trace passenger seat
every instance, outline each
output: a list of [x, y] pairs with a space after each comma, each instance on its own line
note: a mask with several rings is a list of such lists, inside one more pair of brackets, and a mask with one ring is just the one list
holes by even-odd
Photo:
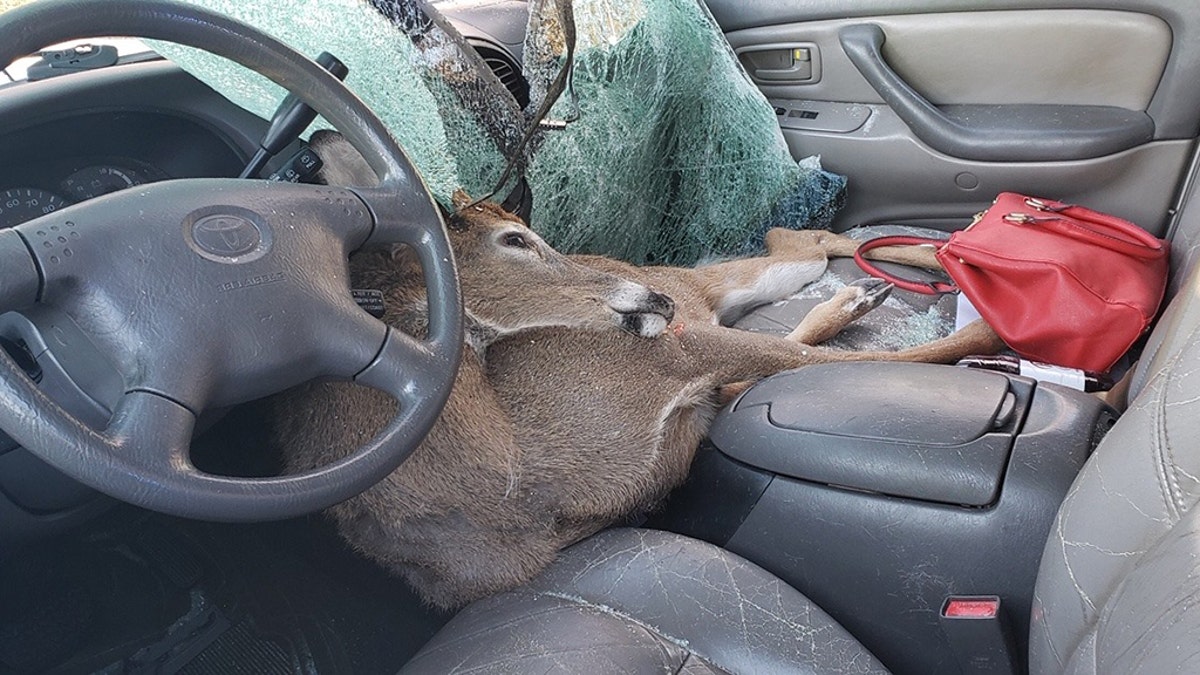
[[[896, 350], [908, 348], [949, 335], [954, 330], [957, 300], [954, 295], [933, 296], [895, 290], [882, 305], [844, 329], [824, 344], [829, 347], [850, 350]], [[830, 259], [825, 275], [788, 299], [756, 308], [734, 323], [733, 327], [754, 332], [787, 335], [813, 307], [829, 298], [841, 288], [867, 276], [850, 257]], [[856, 227], [844, 233], [851, 238], [864, 241], [883, 236], [900, 235], [944, 239], [950, 235], [946, 232], [924, 228], [888, 225]], [[949, 279], [944, 274], [888, 263], [879, 263], [882, 269], [916, 280], [928, 281]]]
[[[853, 323], [825, 344], [833, 348], [851, 350], [896, 350], [908, 348], [949, 335], [954, 330], [957, 306], [957, 295], [928, 296], [897, 289], [880, 307]], [[783, 335], [788, 334], [814, 306], [830, 298], [839, 288], [869, 276], [850, 258], [832, 258], [824, 275], [788, 299], [756, 308], [732, 324], [736, 328], [756, 332]], [[1163, 306], [1177, 293], [1200, 254], [1200, 207], [1193, 198], [1200, 181], [1189, 186], [1186, 202], [1190, 211], [1181, 212], [1168, 235], [1171, 245], [1171, 276]], [[855, 239], [864, 241], [884, 236], [901, 235], [940, 239], [947, 239], [950, 233], [926, 228], [890, 225], [869, 225], [850, 229], [843, 234]], [[944, 274], [888, 263], [878, 263], [882, 269], [919, 281], [949, 280]]]

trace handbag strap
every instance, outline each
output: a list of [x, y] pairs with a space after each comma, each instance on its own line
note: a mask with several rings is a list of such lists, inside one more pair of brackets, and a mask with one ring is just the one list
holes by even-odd
[[1024, 204], [1046, 216], [1018, 213], [1004, 215], [1006, 221], [1016, 224], [1038, 225], [1078, 239], [1086, 240], [1095, 245], [1134, 257], [1145, 259], [1156, 259], [1165, 254], [1164, 242], [1136, 225], [1121, 218], [1072, 204], [1055, 203], [1033, 198], [1026, 198]]
[[929, 245], [940, 246], [946, 243], [940, 239], [898, 235], [880, 237], [866, 241], [859, 245], [854, 254], [854, 260], [862, 270], [874, 277], [882, 279], [901, 289], [928, 295], [935, 295], [954, 292], [959, 290], [955, 284], [938, 281], [927, 282], [905, 279], [881, 270], [875, 265], [864, 258], [864, 253], [880, 247], [903, 245]]
[[1062, 210], [1062, 213], [1039, 216], [1017, 213], [1004, 215], [1004, 220], [1015, 225], [1029, 225], [1051, 230], [1071, 238], [1080, 240], [1130, 257], [1151, 260], [1164, 256], [1163, 243], [1153, 235], [1137, 226], [1132, 226], [1132, 231], [1111, 222], [1096, 220], [1079, 220]]

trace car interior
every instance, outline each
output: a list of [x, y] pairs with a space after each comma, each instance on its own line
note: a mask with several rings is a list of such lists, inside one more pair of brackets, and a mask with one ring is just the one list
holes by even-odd
[[[345, 544], [320, 509], [369, 488], [415, 448], [446, 400], [463, 336], [457, 283], [434, 198], [441, 177], [422, 176], [383, 120], [404, 111], [375, 110], [343, 85], [330, 62], [194, 2], [45, 0], [0, 13], [0, 62], [0, 77], [0, 378], [0, 672], [10, 673], [1139, 673], [1200, 672], [1200, 469], [1200, 378], [1200, 195], [1200, 5], [1164, 0], [702, 0], [639, 0], [647, 16], [684, 6], [713, 25], [769, 111], [793, 160], [819, 156], [819, 168], [848, 182], [827, 227], [860, 239], [901, 232], [948, 237], [1005, 190], [1050, 197], [1124, 217], [1171, 244], [1171, 271], [1160, 318], [1100, 386], [1126, 388], [1110, 397], [1010, 372], [940, 365], [870, 362], [819, 365], [773, 375], [749, 388], [718, 413], [684, 483], [659, 507], [574, 544], [535, 581], [448, 613], [423, 604], [413, 590]], [[386, 389], [405, 404], [381, 437], [327, 470], [286, 476], [252, 401], [324, 374]], [[109, 34], [185, 44], [232, 60], [284, 86], [346, 136], [382, 179], [378, 187], [317, 185], [316, 158], [300, 134], [315, 113], [273, 138], [270, 111], [239, 105], [253, 87], [223, 92], [156, 43], [107, 47]], [[465, 41], [521, 112], [546, 94], [543, 80], [524, 70], [531, 10], [552, 0], [443, 0], [425, 8]], [[408, 339], [361, 312], [351, 296], [345, 258], [361, 245], [421, 242], [431, 316], [425, 340]], [[957, 302], [900, 292], [830, 343], [844, 349], [900, 348], [953, 331]], [[750, 311], [735, 327], [784, 336], [815, 303], [864, 275], [851, 260], [831, 260], [826, 276], [795, 297]], [[537, 221], [537, 183], [531, 197], [514, 189], [508, 205]], [[615, 6], [602, 0], [574, 0], [580, 22]], [[254, 213], [287, 214], [293, 226], [263, 229]], [[297, 309], [275, 325], [253, 319], [282, 306]], [[227, 232], [245, 221], [256, 233], [250, 246]], [[217, 193], [242, 220], [209, 210]], [[217, 264], [236, 259], [244, 271], [232, 278]], [[588, 97], [586, 72], [570, 96]]]

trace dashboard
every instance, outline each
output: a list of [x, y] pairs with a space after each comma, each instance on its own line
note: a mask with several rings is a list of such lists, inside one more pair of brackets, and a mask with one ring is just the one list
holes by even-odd
[[0, 171], [0, 228], [7, 228], [71, 205], [141, 184], [176, 178], [236, 174], [241, 164], [239, 153], [222, 138], [215, 136], [198, 121], [160, 111], [114, 109], [69, 115], [0, 137], [0, 147], [8, 160]]
[[173, 65], [162, 61], [118, 66], [105, 70], [30, 83], [0, 86], [0, 128], [7, 130], [0, 138], [0, 228], [6, 228], [83, 201], [142, 184], [176, 178], [237, 176], [266, 123], [237, 107]]

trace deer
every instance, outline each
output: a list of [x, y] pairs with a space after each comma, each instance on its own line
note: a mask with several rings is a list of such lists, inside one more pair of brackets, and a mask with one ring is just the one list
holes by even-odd
[[[462, 363], [443, 413], [421, 446], [395, 471], [370, 489], [327, 510], [342, 538], [363, 555], [405, 578], [425, 602], [448, 610], [526, 582], [552, 562], [559, 550], [631, 514], [651, 507], [685, 479], [696, 451], [720, 405], [752, 382], [775, 373], [812, 364], [851, 360], [952, 362], [968, 354], [993, 353], [1004, 346], [986, 324], [971, 326], [947, 338], [899, 352], [842, 352], [815, 345], [881, 303], [891, 288], [882, 282], [847, 286], [817, 308], [786, 338], [739, 331], [725, 326], [753, 306], [787, 297], [822, 274], [829, 255], [852, 255], [854, 241], [829, 232], [773, 230], [766, 237], [767, 255], [694, 268], [640, 267], [598, 256], [565, 255], [554, 250], [516, 216], [491, 203], [475, 204], [460, 193], [446, 224], [459, 266], [467, 329]], [[309, 469], [340, 458], [375, 435], [395, 412], [395, 401], [379, 391], [343, 382], [313, 382], [263, 402], [271, 440], [291, 471]], [[419, 336], [422, 329], [423, 289], [415, 257], [402, 248], [360, 252], [350, 260], [356, 285], [385, 291], [386, 322]], [[374, 175], [339, 136], [318, 134], [310, 142], [324, 161], [327, 183], [367, 185]], [[881, 255], [901, 261], [928, 260], [927, 251], [880, 250]]]

